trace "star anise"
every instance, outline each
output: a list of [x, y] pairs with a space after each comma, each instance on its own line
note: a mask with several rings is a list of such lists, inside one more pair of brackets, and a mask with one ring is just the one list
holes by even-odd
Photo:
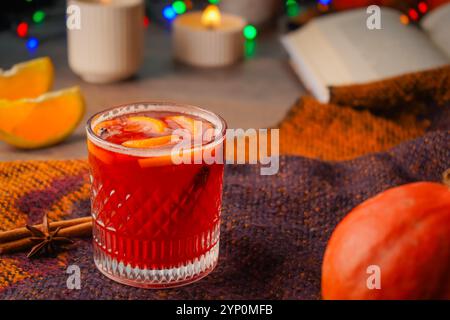
[[48, 218], [46, 213], [43, 218], [43, 224], [42, 230], [30, 225], [26, 225], [26, 227], [32, 234], [34, 236], [29, 239], [36, 243], [26, 257], [31, 258], [41, 254], [52, 254], [56, 252], [57, 248], [61, 245], [72, 244], [74, 240], [64, 237], [58, 236], [58, 233], [62, 227], [58, 227], [58, 228], [52, 232], [50, 232], [50, 228]]

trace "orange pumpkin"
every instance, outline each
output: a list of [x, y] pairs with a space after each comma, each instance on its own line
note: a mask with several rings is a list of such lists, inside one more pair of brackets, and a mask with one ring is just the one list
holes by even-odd
[[331, 236], [325, 252], [322, 268], [322, 295], [324, 299], [450, 299], [450, 188], [442, 184], [427, 182], [419, 182], [396, 187], [388, 190], [364, 202], [351, 211], [338, 225]]

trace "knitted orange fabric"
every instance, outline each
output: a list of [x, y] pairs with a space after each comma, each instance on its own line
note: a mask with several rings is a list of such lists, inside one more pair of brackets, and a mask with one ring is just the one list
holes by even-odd
[[[28, 161], [0, 162], [0, 232], [29, 224], [40, 223], [44, 212], [46, 212], [51, 220], [59, 220], [65, 217], [80, 216], [77, 206], [80, 201], [89, 202], [89, 187], [87, 175], [88, 165], [86, 161], [79, 160], [71, 161]], [[14, 258], [2, 259], [0, 261], [0, 289], [14, 282], [39, 275], [39, 270], [30, 271], [21, 269], [20, 265]], [[88, 209], [83, 215], [90, 215]]]
[[330, 87], [330, 102], [334, 104], [356, 107], [364, 107], [373, 110], [385, 110], [402, 108], [410, 112], [415, 107], [421, 106], [423, 108], [432, 103], [440, 107], [447, 105], [450, 101], [450, 66], [445, 66], [440, 68], [420, 72], [412, 73], [366, 84], [353, 85], [334, 87]]
[[419, 73], [414, 73], [368, 84], [337, 87], [330, 88], [331, 94], [331, 100], [329, 104], [323, 104], [310, 97], [302, 97], [280, 125], [280, 150], [281, 154], [299, 155], [327, 160], [347, 160], [368, 153], [387, 150], [403, 141], [420, 136], [435, 123], [439, 121], [440, 115], [444, 112], [448, 112], [450, 100], [450, 66]]

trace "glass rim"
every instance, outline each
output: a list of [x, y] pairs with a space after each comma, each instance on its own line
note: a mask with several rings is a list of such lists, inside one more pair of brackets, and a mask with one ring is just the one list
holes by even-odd
[[[139, 157], [157, 157], [170, 155], [174, 146], [168, 146], [149, 148], [137, 148], [127, 147], [122, 145], [107, 141], [101, 138], [93, 131], [93, 125], [123, 115], [147, 111], [176, 112], [184, 114], [193, 115], [210, 122], [215, 126], [216, 133], [214, 139], [206, 144], [189, 148], [189, 151], [195, 152], [216, 147], [222, 143], [226, 136], [227, 124], [225, 120], [219, 115], [211, 111], [193, 105], [168, 101], [141, 101], [122, 104], [111, 107], [95, 113], [87, 120], [86, 127], [87, 137], [89, 141], [102, 148], [114, 152]], [[101, 117], [112, 112], [110, 119], [101, 119]], [[127, 109], [123, 113], [119, 114], [121, 108]]]

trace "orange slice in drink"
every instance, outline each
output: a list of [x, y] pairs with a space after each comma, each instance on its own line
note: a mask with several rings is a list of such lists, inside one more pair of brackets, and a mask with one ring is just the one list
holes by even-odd
[[143, 158], [138, 160], [139, 166], [142, 168], [154, 167], [159, 166], [166, 166], [171, 165], [173, 164], [172, 159], [170, 155], [166, 155], [164, 156], [155, 157]]
[[50, 90], [53, 83], [54, 76], [53, 65], [49, 57], [42, 57], [14, 65], [10, 70], [0, 70], [0, 99], [11, 99], [34, 98]]
[[134, 116], [127, 118], [127, 129], [133, 131], [151, 131], [149, 132], [160, 134], [164, 132], [167, 127], [167, 125], [162, 121], [161, 120], [150, 117], [144, 116]]
[[193, 134], [196, 128], [196, 122], [200, 124], [201, 126], [201, 121], [196, 121], [193, 119], [189, 117], [185, 116], [170, 116], [165, 119], [175, 122], [178, 126], [179, 126], [184, 129], [186, 129], [190, 131]]
[[93, 130], [96, 135], [101, 136], [102, 130], [106, 129], [120, 125], [120, 121], [119, 121], [115, 119], [111, 120], [108, 120], [101, 122], [95, 126], [94, 130]]
[[0, 100], [0, 139], [11, 145], [21, 148], [30, 149], [44, 147], [60, 142], [73, 132], [84, 115], [85, 109], [85, 105], [84, 100], [78, 87], [75, 87], [63, 90], [47, 93], [35, 99]]
[[174, 122], [182, 128], [188, 130], [192, 134], [194, 139], [201, 137], [206, 133], [209, 133], [205, 136], [205, 140], [211, 141], [213, 135], [210, 129], [212, 130], [212, 126], [208, 123], [193, 119], [193, 118], [185, 116], [170, 116], [165, 119]]
[[[161, 146], [172, 143], [174, 141], [178, 141], [179, 138], [173, 135], [165, 135], [167, 136], [156, 137], [144, 139], [136, 140], [130, 140], [121, 144], [124, 146], [134, 148], [149, 148]], [[161, 156], [145, 158], [138, 160], [140, 167], [160, 166], [171, 165], [172, 163], [171, 159], [171, 155], [164, 155], [166, 156]]]
[[131, 140], [123, 142], [122, 145], [126, 147], [135, 148], [146, 148], [153, 147], [162, 146], [166, 144], [170, 144], [172, 141], [176, 141], [178, 140], [175, 136], [171, 135], [166, 135], [166, 136], [147, 138], [148, 139]]

